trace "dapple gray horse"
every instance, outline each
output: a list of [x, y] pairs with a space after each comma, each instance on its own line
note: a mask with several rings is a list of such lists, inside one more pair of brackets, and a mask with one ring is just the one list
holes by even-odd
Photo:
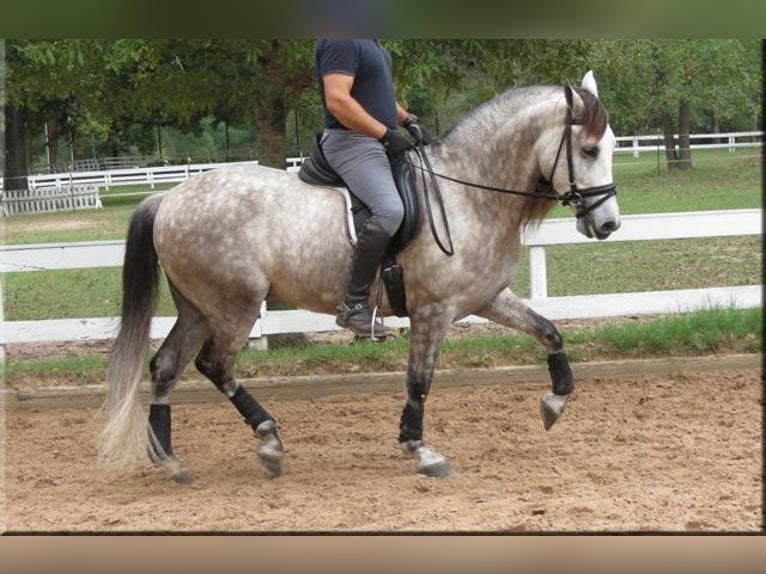
[[[179, 482], [190, 478], [171, 450], [170, 395], [184, 366], [195, 356], [195, 367], [230, 399], [258, 438], [257, 454], [271, 473], [280, 474], [283, 451], [275, 420], [233, 377], [235, 358], [244, 345], [267, 294], [311, 311], [333, 314], [343, 296], [353, 249], [347, 237], [344, 197], [336, 190], [304, 184], [295, 174], [272, 168], [245, 165], [218, 169], [192, 177], [169, 192], [149, 197], [137, 207], [129, 226], [123, 272], [122, 316], [107, 375], [106, 422], [99, 446], [102, 461], [120, 464], [149, 460], [165, 464]], [[403, 269], [411, 327], [411, 341], [399, 441], [404, 452], [416, 457], [418, 471], [435, 477], [449, 474], [449, 462], [423, 439], [423, 418], [440, 344], [452, 323], [472, 313], [531, 335], [546, 348], [553, 389], [542, 401], [543, 422], [548, 429], [561, 413], [574, 386], [562, 339], [554, 324], [531, 309], [508, 289], [520, 256], [522, 230], [540, 221], [558, 199], [574, 209], [578, 231], [589, 237], [605, 239], [621, 225], [611, 169], [615, 139], [597, 95], [596, 81], [590, 71], [583, 79], [581, 88], [546, 86], [512, 89], [474, 110], [439, 141], [424, 148], [440, 185], [455, 255], [449, 256], [439, 249], [425, 224], [397, 257]], [[177, 322], [150, 362], [152, 396], [148, 420], [137, 392], [149, 343], [150, 324], [155, 308], [160, 266], [165, 271], [178, 312]], [[380, 311], [384, 316], [392, 312], [384, 295]], [[447, 227], [437, 217], [436, 231], [444, 236]]]

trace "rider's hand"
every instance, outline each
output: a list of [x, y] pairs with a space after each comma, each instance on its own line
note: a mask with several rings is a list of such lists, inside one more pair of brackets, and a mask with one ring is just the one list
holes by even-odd
[[430, 138], [424, 128], [419, 122], [418, 118], [414, 114], [410, 114], [402, 124], [415, 141], [417, 143], [421, 143], [427, 146], [430, 142]]
[[389, 128], [380, 140], [386, 149], [387, 154], [391, 156], [396, 156], [414, 148], [413, 144], [407, 137], [395, 130]]

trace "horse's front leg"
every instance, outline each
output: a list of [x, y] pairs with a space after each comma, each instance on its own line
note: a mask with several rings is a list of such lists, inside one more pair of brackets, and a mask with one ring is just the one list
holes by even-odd
[[548, 351], [548, 367], [552, 382], [552, 393], [547, 394], [541, 401], [541, 413], [545, 429], [549, 430], [563, 412], [569, 395], [575, 387], [568, 359], [564, 351], [563, 340], [559, 332], [552, 322], [534, 311], [506, 287], [491, 304], [475, 314], [500, 324], [514, 328], [535, 337]]
[[445, 335], [452, 319], [444, 312], [443, 305], [432, 304], [420, 309], [411, 315], [411, 342], [406, 383], [407, 399], [401, 416], [399, 441], [403, 451], [417, 458], [417, 469], [419, 473], [435, 477], [447, 477], [450, 472], [450, 467], [445, 457], [429, 446], [423, 440], [423, 431], [424, 409], [434, 372], [439, 346]]

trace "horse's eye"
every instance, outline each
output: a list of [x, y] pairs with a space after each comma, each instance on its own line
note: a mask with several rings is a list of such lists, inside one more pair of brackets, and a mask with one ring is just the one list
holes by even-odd
[[594, 159], [598, 157], [599, 152], [599, 148], [596, 146], [587, 146], [582, 148], [582, 153], [586, 158]]

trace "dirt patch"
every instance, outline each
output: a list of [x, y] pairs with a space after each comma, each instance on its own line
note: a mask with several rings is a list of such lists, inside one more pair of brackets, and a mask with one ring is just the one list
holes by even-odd
[[399, 451], [395, 436], [404, 396], [399, 383], [388, 391], [262, 401], [277, 419], [287, 449], [283, 476], [272, 479], [254, 457], [252, 434], [225, 400], [174, 406], [174, 449], [195, 478], [191, 486], [178, 486], [160, 471], [151, 468], [115, 473], [96, 466], [94, 441], [100, 429], [96, 409], [15, 409], [8, 412], [5, 462], [6, 528], [18, 531], [406, 531], [756, 531], [761, 529], [761, 383], [758, 369], [737, 369], [664, 375], [636, 375], [582, 379], [561, 420], [549, 433], [542, 430], [537, 403], [549, 385], [542, 383], [493, 384], [439, 388], [437, 375], [427, 407], [426, 438], [452, 462], [453, 475], [443, 481], [416, 475], [414, 462]]

